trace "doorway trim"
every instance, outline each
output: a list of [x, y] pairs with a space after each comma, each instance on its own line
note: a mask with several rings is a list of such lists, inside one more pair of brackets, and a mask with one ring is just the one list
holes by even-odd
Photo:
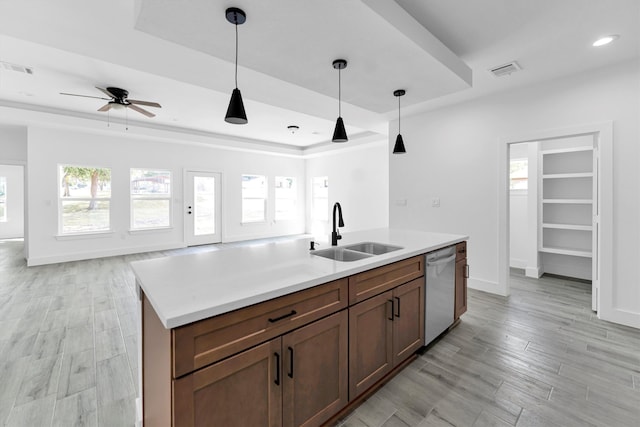
[[598, 294], [598, 317], [604, 320], [609, 320], [617, 323], [632, 324], [633, 320], [628, 314], [616, 309], [613, 304], [613, 210], [613, 121], [608, 121], [563, 128], [539, 131], [519, 135], [515, 135], [500, 139], [499, 148], [499, 174], [498, 239], [499, 243], [498, 254], [498, 277], [499, 285], [506, 295], [510, 294], [509, 273], [509, 256], [510, 252], [509, 231], [510, 224], [509, 207], [509, 183], [507, 178], [509, 167], [509, 144], [531, 142], [579, 135], [592, 134], [598, 136], [598, 145], [600, 166], [598, 186], [599, 190], [598, 205], [600, 233], [600, 249], [598, 255], [600, 278], [600, 286]]

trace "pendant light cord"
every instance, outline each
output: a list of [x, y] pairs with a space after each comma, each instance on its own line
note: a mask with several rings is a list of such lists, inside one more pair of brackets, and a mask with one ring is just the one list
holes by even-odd
[[400, 96], [398, 96], [398, 131], [399, 135], [401, 132], [400, 133], [401, 128], [401, 122], [400, 105]]
[[341, 117], [341, 68], [338, 69], [339, 73], [339, 117]]
[[238, 87], [237, 81], [238, 67], [238, 29], [237, 18], [236, 16], [235, 29], [236, 34], [235, 59], [235, 84], [236, 90]]

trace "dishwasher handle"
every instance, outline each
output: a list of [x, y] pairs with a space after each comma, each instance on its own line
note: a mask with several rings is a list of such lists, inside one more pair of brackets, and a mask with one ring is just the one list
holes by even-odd
[[427, 266], [437, 266], [449, 263], [450, 262], [455, 260], [456, 256], [456, 254], [454, 254], [450, 256], [445, 258], [437, 258], [434, 260], [427, 259], [427, 263], [426, 261]]

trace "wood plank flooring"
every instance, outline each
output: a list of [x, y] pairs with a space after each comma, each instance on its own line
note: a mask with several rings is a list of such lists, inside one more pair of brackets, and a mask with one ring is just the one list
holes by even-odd
[[[426, 350], [417, 360], [337, 425], [351, 426], [640, 426], [640, 331], [598, 320], [590, 309], [590, 285], [553, 278], [531, 280], [514, 271], [511, 278], [512, 296], [505, 298], [469, 290], [469, 311], [461, 317], [463, 322]], [[130, 261], [184, 253], [225, 249], [227, 244], [27, 268], [22, 256], [22, 241], [0, 241], [0, 426], [134, 426], [137, 388], [137, 321], [134, 279], [129, 266]]]

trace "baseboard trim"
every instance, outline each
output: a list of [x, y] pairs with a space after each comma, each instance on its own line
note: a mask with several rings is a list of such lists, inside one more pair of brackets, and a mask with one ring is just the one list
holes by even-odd
[[84, 260], [116, 256], [128, 255], [141, 253], [186, 248], [185, 243], [175, 243], [173, 244], [169, 244], [149, 246], [140, 247], [122, 248], [107, 250], [65, 254], [41, 257], [31, 257], [27, 258], [27, 266], [35, 266]]
[[471, 277], [468, 279], [467, 284], [468, 288], [479, 290], [485, 292], [499, 295], [504, 296], [508, 295], [506, 287], [503, 284], [502, 286], [497, 282], [488, 281]]
[[525, 267], [525, 275], [526, 277], [535, 278], [540, 278], [544, 273], [544, 269], [540, 266], [538, 267]]
[[525, 269], [527, 265], [527, 264], [526, 260], [520, 259], [516, 259], [512, 258], [511, 260], [510, 258], [510, 267], [512, 268]]

